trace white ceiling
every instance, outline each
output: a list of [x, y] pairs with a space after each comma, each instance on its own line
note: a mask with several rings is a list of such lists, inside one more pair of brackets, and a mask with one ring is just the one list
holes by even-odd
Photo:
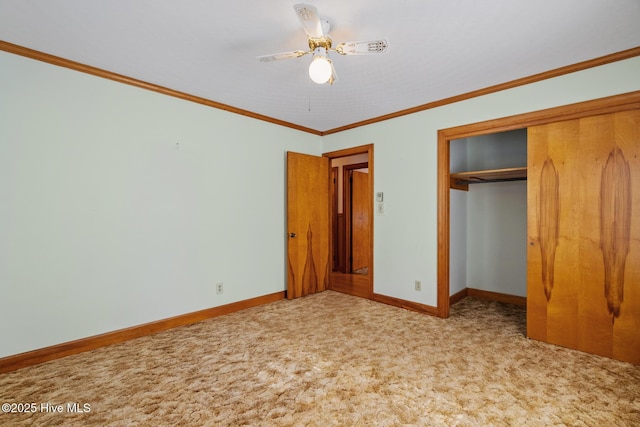
[[292, 50], [308, 50], [306, 36], [293, 9], [294, 0], [129, 0], [0, 0], [0, 40], [37, 50], [318, 131], [325, 131], [495, 85], [640, 46], [640, 0], [337, 0], [305, 0], [332, 23], [331, 36], [335, 45], [342, 41], [386, 38], [389, 42], [389, 53], [377, 56], [332, 56], [338, 77], [335, 85], [316, 85], [308, 79], [309, 56], [267, 63], [257, 61], [256, 56]]

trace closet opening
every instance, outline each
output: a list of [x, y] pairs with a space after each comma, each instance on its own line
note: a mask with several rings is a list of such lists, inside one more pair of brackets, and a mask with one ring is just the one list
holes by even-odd
[[527, 280], [527, 128], [477, 135], [451, 140], [449, 145], [450, 155], [449, 167], [450, 171], [450, 276], [449, 280], [451, 303], [455, 303], [466, 296], [474, 296], [518, 305], [526, 306]]
[[531, 122], [523, 115], [446, 129], [438, 131], [438, 284], [437, 315], [444, 318], [449, 316], [450, 306], [469, 295], [526, 307], [527, 278], [527, 128]]

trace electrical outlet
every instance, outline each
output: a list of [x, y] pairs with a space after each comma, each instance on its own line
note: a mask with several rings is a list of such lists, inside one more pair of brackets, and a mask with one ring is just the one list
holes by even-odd
[[417, 280], [415, 282], [415, 291], [420, 291], [422, 290], [421, 285], [421, 281]]
[[223, 284], [224, 283], [220, 282], [216, 284], [216, 294], [222, 294], [223, 292]]

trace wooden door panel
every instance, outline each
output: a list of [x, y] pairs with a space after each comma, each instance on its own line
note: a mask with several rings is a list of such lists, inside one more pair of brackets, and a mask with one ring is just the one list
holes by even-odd
[[[539, 217], [543, 206], [540, 202], [541, 196], [541, 187], [546, 188], [553, 185], [547, 176], [551, 176], [553, 164], [547, 161], [549, 154], [549, 131], [548, 126], [537, 126], [528, 128], [528, 146], [527, 155], [528, 159], [527, 196], [528, 215], [527, 222], [528, 245], [527, 252], [527, 335], [531, 338], [547, 342], [547, 302], [545, 290], [545, 283], [555, 283], [548, 275], [549, 269], [549, 263], [547, 259], [543, 268], [543, 259], [545, 254], [555, 262], [554, 254], [547, 255], [550, 250], [547, 245], [540, 243], [540, 228], [544, 228], [545, 219], [541, 222]], [[547, 226], [552, 216], [545, 210]], [[547, 171], [543, 177], [542, 171], [543, 167], [547, 167]]]
[[624, 297], [621, 307], [621, 314], [613, 325], [613, 340], [614, 344], [613, 357], [621, 360], [636, 361], [632, 363], [640, 363], [640, 110], [618, 113], [615, 117], [614, 126], [617, 144], [623, 153], [627, 153], [626, 158], [630, 168], [631, 211], [629, 248], [624, 273]]
[[582, 244], [580, 257], [586, 285], [581, 287], [579, 296], [580, 314], [578, 321], [580, 325], [580, 349], [596, 354], [610, 356], [613, 348], [613, 320], [607, 309], [606, 298], [604, 290], [605, 264], [601, 247], [601, 205], [602, 185], [609, 186], [602, 182], [602, 172], [610, 151], [616, 147], [613, 125], [614, 115], [602, 115], [580, 119], [580, 150], [578, 154], [582, 162], [582, 180], [584, 188], [584, 206], [589, 208], [584, 210], [581, 217], [581, 230]]
[[369, 219], [368, 217], [370, 201], [368, 179], [368, 173], [353, 171], [352, 176], [352, 192], [351, 190], [352, 206], [351, 212], [352, 220], [352, 243], [351, 247], [352, 251], [352, 271], [360, 271], [368, 267], [370, 242], [369, 231]]
[[344, 254], [343, 241], [342, 239], [344, 231], [344, 227], [342, 213], [340, 213], [339, 198], [339, 167], [332, 167], [331, 170], [330, 182], [331, 186], [331, 217], [332, 239], [332, 252], [331, 256], [332, 262], [332, 271], [339, 271], [344, 272]]
[[330, 253], [329, 246], [330, 227], [329, 196], [329, 178], [330, 170], [328, 158], [296, 153], [287, 152], [287, 225], [289, 235], [287, 249], [288, 271], [287, 298], [291, 299], [318, 292], [324, 291], [328, 285], [328, 277]]
[[635, 110], [531, 127], [528, 138], [528, 236], [528, 310], [527, 329], [529, 337], [634, 363], [640, 363], [640, 238], [640, 110]]

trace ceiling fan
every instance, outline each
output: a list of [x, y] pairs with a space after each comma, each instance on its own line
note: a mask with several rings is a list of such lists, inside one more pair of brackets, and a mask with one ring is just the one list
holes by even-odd
[[328, 55], [330, 50], [342, 55], [356, 55], [379, 54], [385, 53], [388, 48], [388, 43], [385, 39], [365, 41], [353, 41], [343, 42], [332, 48], [332, 40], [329, 36], [330, 26], [329, 21], [320, 18], [315, 7], [311, 5], [301, 4], [295, 4], [294, 9], [307, 35], [309, 50], [304, 51], [298, 50], [261, 56], [256, 59], [263, 62], [269, 62], [282, 59], [297, 58], [311, 53], [313, 58], [309, 67], [309, 76], [315, 83], [322, 84], [326, 83], [333, 84], [337, 77], [333, 64]]

